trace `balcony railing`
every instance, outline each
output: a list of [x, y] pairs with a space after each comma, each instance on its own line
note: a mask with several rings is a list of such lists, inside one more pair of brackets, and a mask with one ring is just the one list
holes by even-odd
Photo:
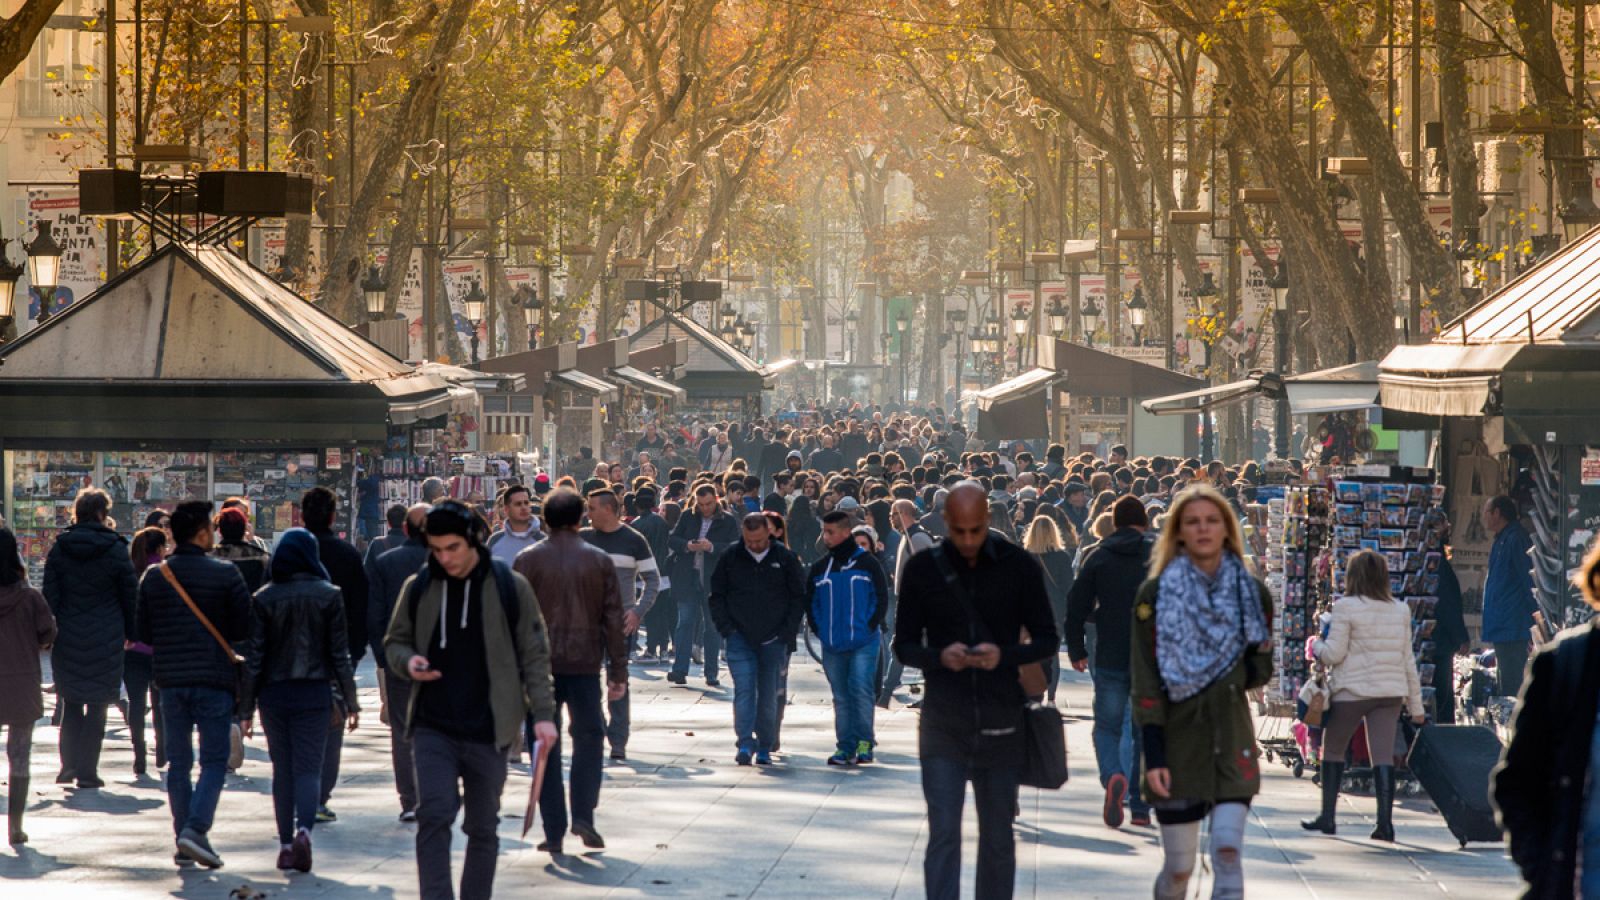
[[17, 84], [17, 112], [21, 117], [57, 120], [79, 116], [87, 117], [104, 109], [104, 82], [93, 79], [22, 79]]

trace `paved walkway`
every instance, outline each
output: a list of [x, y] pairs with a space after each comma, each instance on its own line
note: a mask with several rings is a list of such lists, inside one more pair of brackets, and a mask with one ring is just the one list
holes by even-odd
[[[917, 712], [903, 707], [879, 715], [880, 763], [852, 770], [831, 769], [822, 762], [832, 745], [831, 712], [821, 668], [797, 656], [784, 735], [787, 758], [771, 769], [735, 767], [732, 762], [730, 690], [668, 686], [661, 666], [635, 666], [634, 735], [627, 764], [609, 764], [597, 822], [609, 849], [553, 860], [534, 850], [539, 826], [525, 842], [518, 837], [529, 781], [525, 766], [513, 770], [506, 789], [497, 897], [914, 898], [922, 896], [921, 862], [926, 836], [914, 749]], [[56, 787], [56, 729], [41, 726], [36, 735], [27, 848], [0, 850], [0, 893], [6, 900], [171, 897], [220, 900], [244, 883], [272, 897], [405, 898], [417, 897], [411, 827], [397, 823], [385, 733], [375, 720], [376, 697], [370, 660], [362, 674], [363, 702], [372, 714], [346, 743], [342, 777], [332, 803], [341, 821], [316, 829], [316, 872], [287, 878], [273, 868], [276, 854], [266, 747], [258, 735], [241, 772], [229, 779], [212, 840], [228, 865], [218, 872], [172, 867], [170, 820], [159, 783], [131, 778], [131, 752], [120, 725], [109, 739], [101, 770], [109, 785], [97, 793]], [[1307, 835], [1297, 821], [1314, 814], [1316, 787], [1271, 764], [1247, 834], [1246, 871], [1251, 896], [1269, 898], [1464, 897], [1485, 900], [1517, 896], [1517, 879], [1500, 846], [1459, 848], [1425, 798], [1406, 798], [1395, 816], [1401, 843], [1391, 848], [1364, 839], [1372, 820], [1370, 797], [1344, 799], [1339, 838]], [[1019, 897], [1147, 897], [1161, 856], [1154, 829], [1110, 831], [1101, 824], [1088, 720], [1071, 719], [1072, 781], [1059, 793], [1024, 789], [1018, 831]], [[1069, 672], [1063, 695], [1071, 714], [1089, 710], [1088, 678]], [[965, 876], [969, 895], [976, 834], [969, 807]]]

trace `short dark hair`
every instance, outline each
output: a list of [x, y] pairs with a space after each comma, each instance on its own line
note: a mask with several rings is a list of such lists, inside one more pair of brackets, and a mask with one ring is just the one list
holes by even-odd
[[201, 531], [210, 528], [213, 509], [211, 501], [196, 500], [179, 503], [170, 515], [170, 527], [175, 544], [183, 544], [191, 542]]
[[331, 528], [337, 510], [337, 497], [329, 488], [318, 486], [307, 490], [301, 500], [302, 518], [307, 529], [312, 531], [327, 530]]
[[519, 483], [513, 483], [506, 486], [501, 490], [497, 499], [497, 503], [502, 504], [508, 503], [513, 495], [520, 492], [531, 495], [531, 492], [527, 485]]
[[613, 510], [620, 509], [619, 499], [614, 491], [607, 489], [602, 489], [590, 492], [587, 496], [587, 500], [591, 505], [597, 502], [603, 503]]
[[759, 492], [761, 485], [761, 477], [754, 475], [749, 475], [744, 480], [745, 488], [747, 492]]
[[853, 523], [849, 513], [836, 509], [826, 513], [821, 517], [821, 521], [825, 524], [848, 524]]
[[694, 488], [693, 495], [697, 498], [709, 494], [715, 496], [717, 492], [715, 487], [709, 483], [700, 483]]
[[785, 471], [774, 474], [773, 479], [775, 485], [784, 485], [792, 483], [793, 477], [792, 473]]
[[562, 488], [551, 492], [545, 499], [542, 513], [546, 524], [551, 529], [569, 528], [577, 526], [581, 521], [585, 507], [583, 498], [575, 492]]
[[648, 511], [656, 508], [658, 501], [658, 493], [655, 486], [647, 485], [638, 489], [635, 494], [635, 500], [637, 508]]
[[81, 488], [77, 493], [74, 502], [73, 523], [101, 523], [107, 518], [111, 505], [111, 500], [108, 492], [93, 486]]
[[1147, 511], [1143, 503], [1137, 498], [1130, 494], [1119, 497], [1112, 506], [1112, 521], [1115, 528], [1124, 528], [1128, 527], [1147, 528], [1149, 523]]
[[402, 529], [408, 511], [408, 507], [402, 504], [392, 504], [386, 511], [386, 520], [387, 524], [390, 529]]
[[1515, 501], [1508, 495], [1501, 494], [1493, 497], [1488, 501], [1489, 508], [1494, 510], [1501, 519], [1508, 523], [1516, 521], [1518, 517], [1518, 510]]
[[771, 528], [770, 523], [765, 513], [761, 512], [750, 512], [744, 516], [741, 523], [744, 530], [749, 531], [753, 531], [760, 527], [766, 527]]

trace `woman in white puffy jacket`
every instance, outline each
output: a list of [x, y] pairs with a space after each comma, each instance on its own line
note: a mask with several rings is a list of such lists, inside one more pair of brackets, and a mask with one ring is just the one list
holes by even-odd
[[1335, 810], [1346, 750], [1359, 723], [1366, 722], [1366, 738], [1373, 767], [1378, 822], [1371, 839], [1393, 843], [1394, 745], [1401, 710], [1404, 706], [1417, 725], [1425, 721], [1420, 682], [1412, 647], [1412, 626], [1409, 606], [1392, 598], [1386, 559], [1376, 551], [1362, 550], [1350, 558], [1346, 572], [1346, 595], [1335, 603], [1329, 616], [1327, 636], [1312, 641], [1313, 654], [1331, 670], [1329, 685], [1331, 703], [1322, 734], [1321, 816], [1301, 823], [1307, 829], [1335, 835]]

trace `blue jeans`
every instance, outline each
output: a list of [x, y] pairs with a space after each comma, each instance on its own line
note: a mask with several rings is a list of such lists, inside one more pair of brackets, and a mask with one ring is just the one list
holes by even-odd
[[678, 594], [677, 621], [673, 639], [674, 657], [671, 673], [680, 676], [687, 676], [692, 660], [692, 650], [697, 638], [703, 644], [704, 674], [707, 681], [717, 680], [719, 659], [722, 648], [721, 636], [714, 628], [708, 609], [706, 596], [685, 590]]
[[737, 630], [726, 638], [728, 667], [734, 686], [734, 724], [737, 751], [771, 751], [776, 740], [778, 708], [778, 681], [783, 662], [787, 655], [787, 645], [782, 638], [755, 646]]
[[[160, 689], [169, 764], [167, 787], [176, 835], [188, 828], [202, 835], [209, 831], [225, 780], [229, 748], [230, 729], [235, 717], [235, 697], [231, 691], [207, 687], [174, 687]], [[191, 784], [190, 776], [197, 755], [191, 738], [198, 729], [199, 778]]]
[[864, 647], [848, 651], [838, 651], [824, 648], [822, 664], [831, 688], [834, 706], [836, 738], [838, 749], [854, 752], [860, 742], [875, 744], [874, 721], [877, 665], [880, 649], [876, 640]]
[[309, 832], [314, 828], [316, 811], [320, 800], [324, 751], [333, 706], [331, 687], [327, 681], [295, 680], [269, 684], [261, 692], [259, 709], [272, 766], [272, 794], [280, 844], [289, 844], [298, 828]]
[[960, 888], [963, 809], [967, 782], [972, 781], [979, 828], [977, 867], [975, 873], [975, 900], [1004, 900], [1013, 896], [1016, 868], [1013, 817], [1018, 796], [1019, 770], [1015, 768], [978, 768], [959, 758], [924, 756], [921, 760], [922, 787], [928, 810], [929, 834], [924, 863], [925, 894], [931, 900], [957, 900]]
[[[568, 733], [572, 741], [570, 775], [571, 819], [592, 826], [601, 788], [605, 739], [605, 724], [602, 712], [604, 692], [600, 675], [555, 674], [553, 678], [556, 704], [555, 726], [560, 732], [563, 705], [570, 717]], [[539, 798], [540, 812], [547, 840], [554, 844], [560, 844], [568, 826], [567, 800], [562, 785], [561, 744], [559, 738], [549, 755]]]
[[[1111, 669], [1101, 666], [1093, 672], [1094, 696], [1093, 705], [1094, 725], [1092, 735], [1102, 785], [1106, 784], [1113, 774], [1122, 774], [1127, 778], [1129, 786], [1129, 807], [1135, 813], [1147, 813], [1148, 807], [1142, 800], [1138, 784], [1138, 762], [1142, 754], [1142, 742], [1138, 728], [1131, 725], [1131, 677], [1127, 671]], [[1124, 747], [1125, 732], [1131, 729], [1131, 748]]]

